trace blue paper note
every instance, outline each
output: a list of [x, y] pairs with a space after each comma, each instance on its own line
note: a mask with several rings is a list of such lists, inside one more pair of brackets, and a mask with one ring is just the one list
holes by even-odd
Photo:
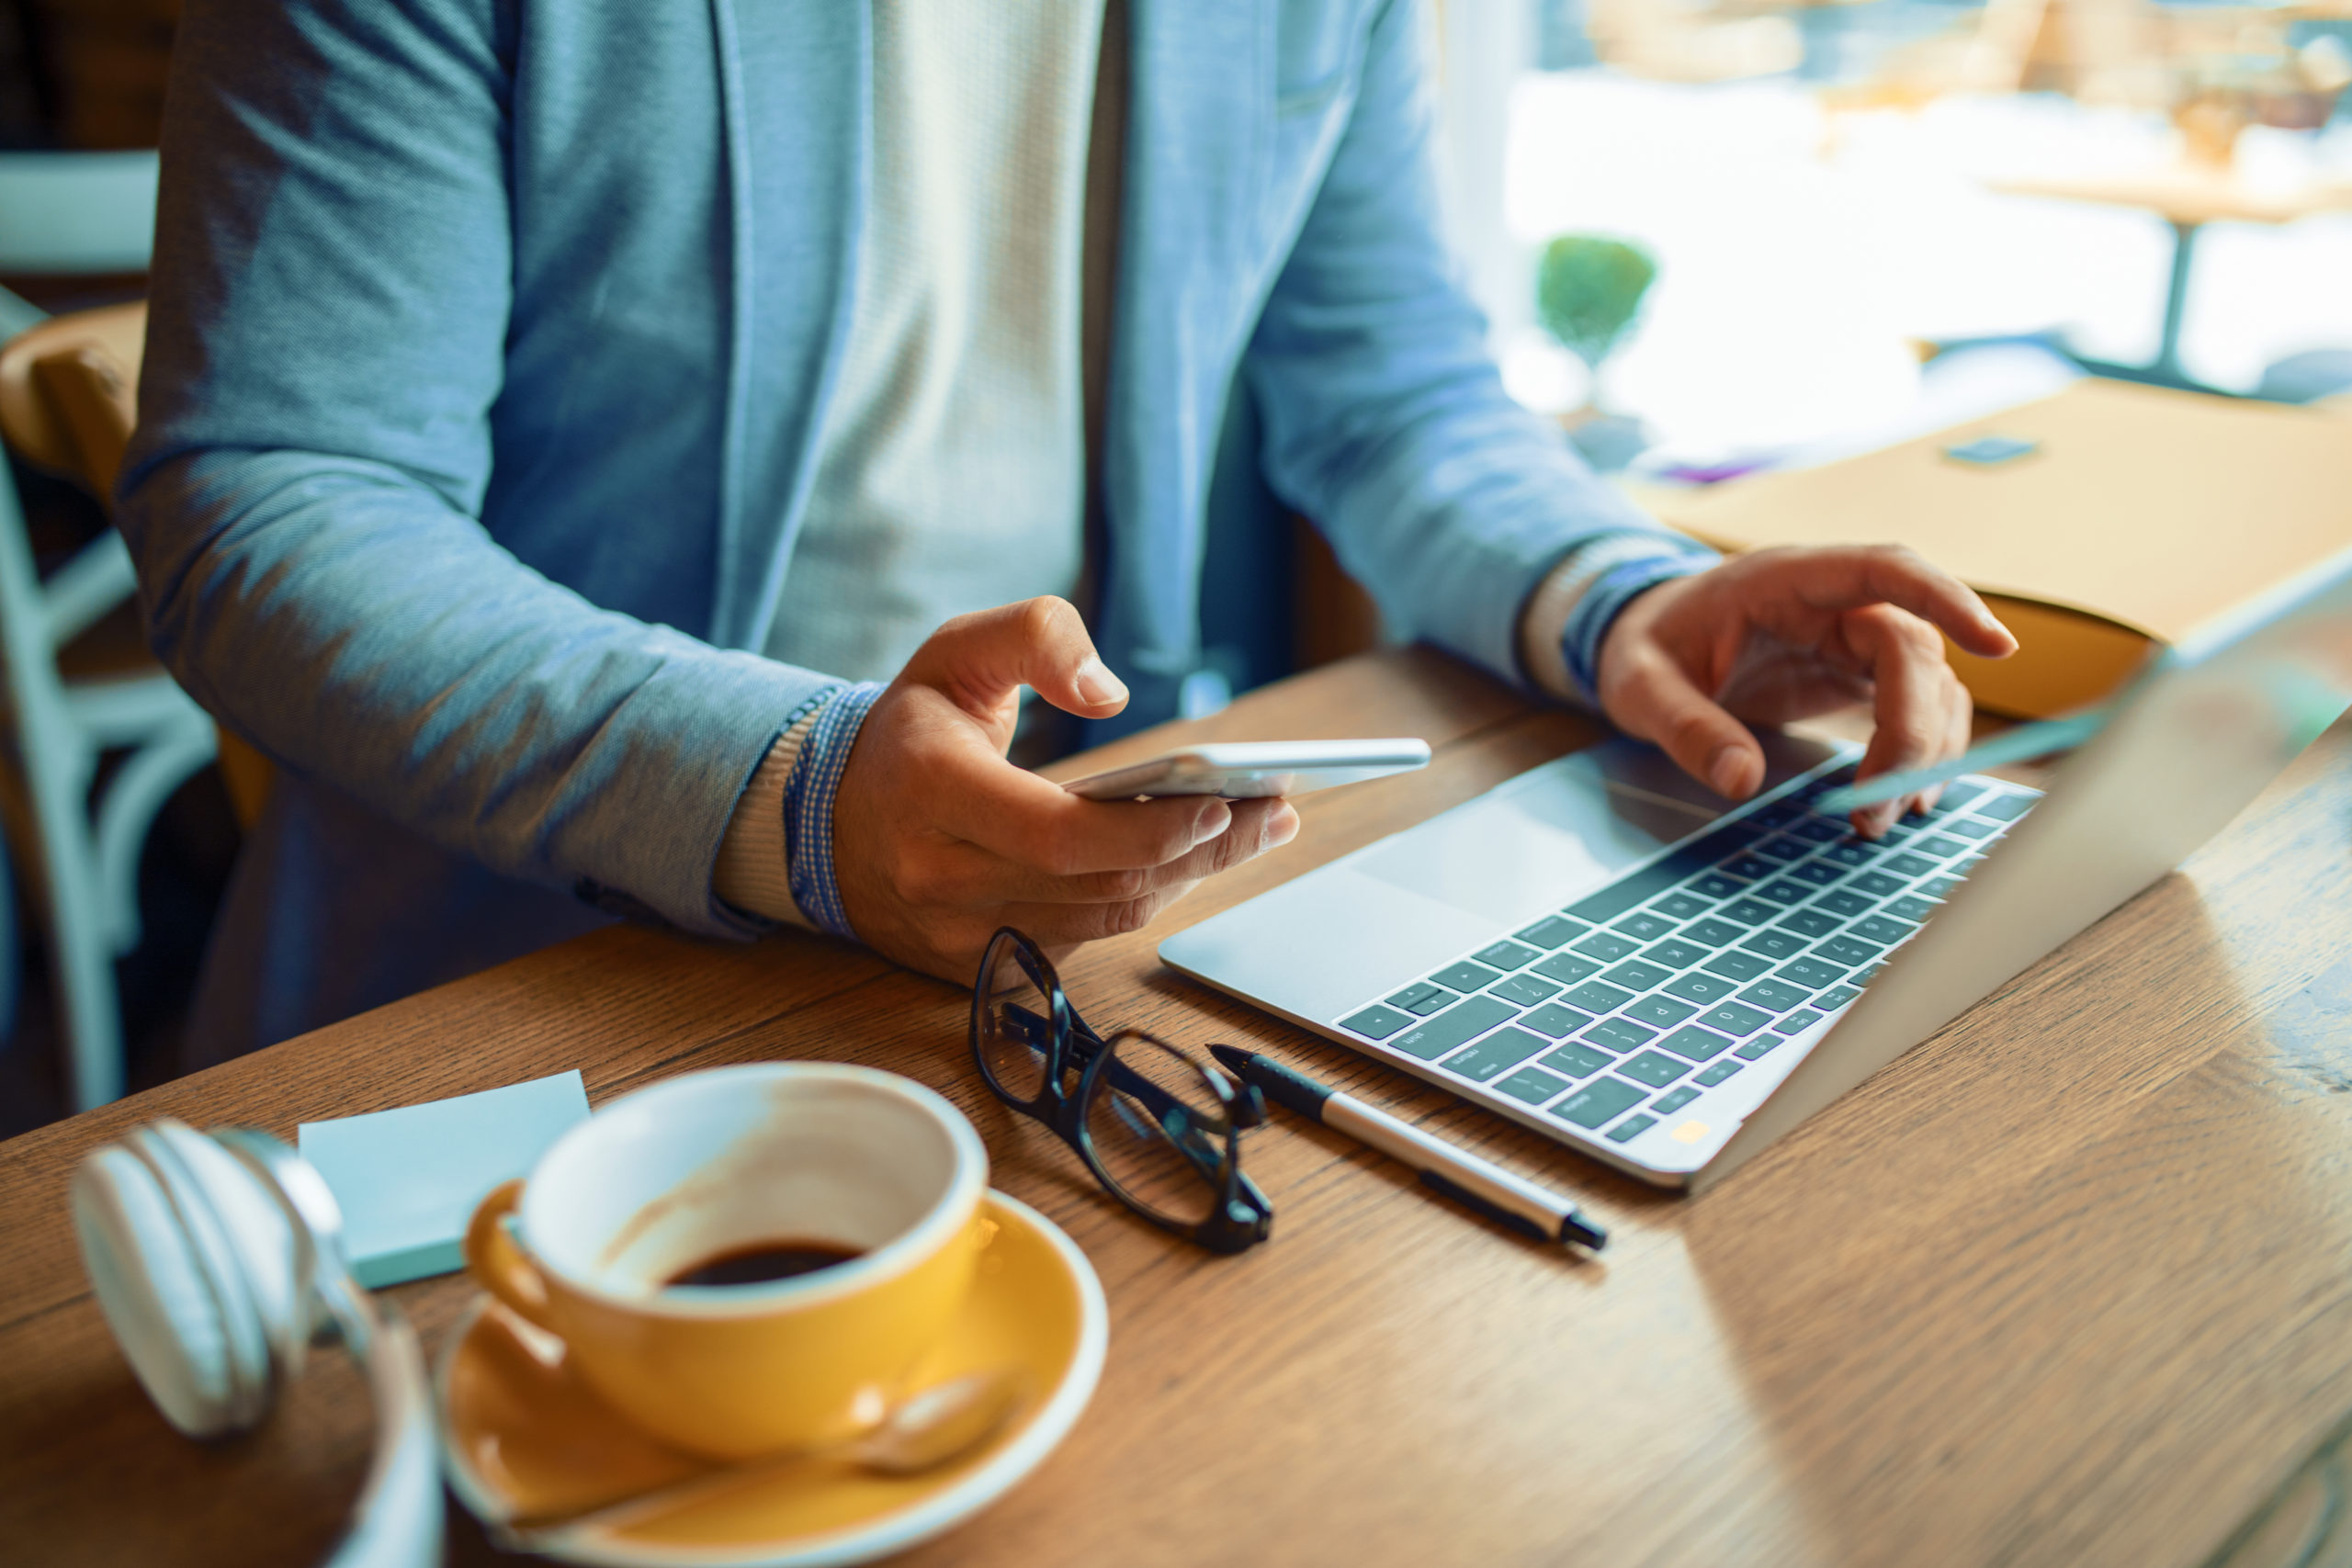
[[322, 1174], [343, 1212], [345, 1246], [358, 1284], [372, 1289], [455, 1270], [462, 1266], [461, 1237], [482, 1196], [505, 1180], [526, 1175], [550, 1144], [590, 1114], [581, 1074], [574, 1070], [526, 1083], [426, 1103], [300, 1126], [300, 1153]]

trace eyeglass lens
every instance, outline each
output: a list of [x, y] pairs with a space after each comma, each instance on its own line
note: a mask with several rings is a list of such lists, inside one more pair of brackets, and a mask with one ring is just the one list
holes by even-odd
[[1224, 1102], [1201, 1065], [1178, 1049], [1139, 1032], [1123, 1032], [1111, 1042], [1112, 1059], [1096, 1079], [1085, 1113], [1089, 1141], [1104, 1174], [1134, 1201], [1175, 1224], [1196, 1225], [1212, 1216], [1223, 1196], [1231, 1123]]
[[1019, 1103], [1034, 1102], [1044, 1089], [1054, 1014], [1053, 1002], [1027, 964], [1019, 940], [1000, 932], [984, 958], [982, 983], [988, 999], [981, 1016], [978, 1063], [999, 1091]]

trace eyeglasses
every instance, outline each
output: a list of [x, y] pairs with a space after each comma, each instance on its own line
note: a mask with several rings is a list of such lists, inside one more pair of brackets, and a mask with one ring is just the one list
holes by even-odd
[[1140, 1029], [1122, 1029], [1105, 1039], [1087, 1026], [1072, 1008], [1049, 959], [1027, 935], [1009, 927], [998, 930], [986, 953], [974, 986], [969, 1039], [975, 1062], [989, 1088], [1009, 1107], [1041, 1122], [1070, 1145], [1106, 1190], [1143, 1218], [1212, 1251], [1235, 1254], [1264, 1239], [1271, 1229], [1272, 1205], [1239, 1168], [1239, 1134], [1268, 1119], [1262, 1097], [1254, 1086], [1238, 1085], [1216, 1066]]

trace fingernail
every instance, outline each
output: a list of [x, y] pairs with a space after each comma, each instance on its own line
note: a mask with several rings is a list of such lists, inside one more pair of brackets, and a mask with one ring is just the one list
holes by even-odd
[[1266, 847], [1270, 849], [1285, 844], [1296, 837], [1302, 822], [1295, 808], [1285, 803], [1269, 813], [1266, 827]]
[[1195, 846], [1223, 835], [1231, 824], [1231, 810], [1222, 799], [1212, 798], [1195, 819]]
[[1741, 748], [1735, 745], [1725, 745], [1715, 752], [1709, 764], [1708, 777], [1713, 788], [1720, 795], [1731, 796], [1737, 793], [1745, 774], [1745, 758]]
[[1129, 694], [1128, 690], [1099, 658], [1090, 657], [1078, 670], [1074, 682], [1079, 694], [1091, 705], [1098, 706], [1125, 701]]

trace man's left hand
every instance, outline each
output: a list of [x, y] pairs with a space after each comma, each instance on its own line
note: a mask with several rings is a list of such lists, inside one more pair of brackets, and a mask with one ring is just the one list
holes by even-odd
[[[1967, 652], [1994, 659], [2014, 652], [2018, 643], [1971, 589], [1905, 547], [1874, 546], [1770, 548], [1736, 557], [1709, 570], [1648, 589], [1619, 614], [1600, 649], [1597, 682], [1603, 709], [1620, 729], [1659, 744], [1690, 773], [1735, 801], [1751, 795], [1764, 781], [1764, 753], [1747, 724], [1779, 725], [1863, 701], [1872, 705], [1876, 728], [1856, 774], [1859, 780], [1930, 764], [1958, 755], [1970, 742], [1972, 704], [1946, 661], [1939, 628]], [[1856, 811], [1856, 830], [1876, 838], [1909, 808], [1931, 809], [1939, 789]]]

